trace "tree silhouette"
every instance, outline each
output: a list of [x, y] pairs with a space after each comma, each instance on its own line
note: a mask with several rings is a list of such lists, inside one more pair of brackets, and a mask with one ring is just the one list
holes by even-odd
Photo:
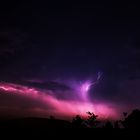
[[82, 119], [81, 116], [78, 115], [73, 119], [72, 124], [76, 127], [91, 128], [96, 128], [98, 123], [100, 122], [96, 120], [98, 119], [97, 118], [98, 116], [93, 113], [89, 112], [87, 112], [88, 116], [87, 119]]
[[127, 112], [123, 112], [124, 119], [125, 118], [126, 118], [128, 114]]
[[126, 117], [124, 121], [122, 121], [122, 126], [123, 124], [124, 128], [140, 128], [140, 110], [136, 109], [134, 110], [133, 110], [131, 114]]
[[92, 128], [96, 128], [98, 123], [100, 122], [98, 121], [97, 120], [98, 116], [93, 113], [89, 112], [87, 112], [88, 116], [88, 118], [86, 122], [87, 126], [87, 127]]
[[121, 128], [119, 126], [119, 121], [116, 121], [114, 125], [115, 130], [116, 129], [117, 129]]
[[75, 127], [79, 127], [77, 128], [82, 127], [83, 127], [84, 122], [83, 124], [84, 120], [80, 117], [82, 116], [78, 115], [73, 119], [72, 123], [74, 126]]

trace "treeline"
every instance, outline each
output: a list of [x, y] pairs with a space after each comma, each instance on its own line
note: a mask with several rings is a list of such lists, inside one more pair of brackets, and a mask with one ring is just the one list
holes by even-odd
[[98, 116], [93, 113], [89, 112], [87, 112], [88, 116], [88, 118], [87, 119], [83, 119], [78, 115], [73, 119], [72, 123], [74, 127], [85, 128], [106, 128], [111, 129], [116, 128], [114, 129], [129, 128], [140, 128], [140, 110], [138, 109], [133, 110], [129, 115], [127, 112], [125, 112], [123, 114], [124, 118], [121, 120], [117, 120], [113, 122], [109, 121], [103, 122], [98, 120]]
[[87, 118], [85, 119], [78, 115], [73, 118], [72, 121], [62, 120], [57, 119], [51, 115], [50, 118], [28, 118], [12, 119], [4, 120], [0, 119], [0, 128], [10, 128], [11, 131], [14, 128], [18, 129], [20, 128], [24, 128], [24, 129], [28, 128], [32, 128], [33, 130], [37, 128], [37, 129], [39, 128], [41, 130], [46, 130], [47, 128], [51, 129], [52, 128], [87, 128], [92, 129], [96, 128], [111, 129], [118, 129], [127, 128], [125, 129], [134, 128], [140, 128], [140, 110], [136, 109], [129, 114], [126, 112], [123, 113], [124, 118], [123, 116], [122, 120], [110, 121], [101, 121], [98, 119], [99, 117], [93, 113], [89, 112], [87, 112]]

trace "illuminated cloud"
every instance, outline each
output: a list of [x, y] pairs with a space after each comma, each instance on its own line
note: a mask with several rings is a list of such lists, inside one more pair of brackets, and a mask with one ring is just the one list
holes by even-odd
[[[26, 107], [24, 110], [24, 116], [28, 115], [27, 114], [27, 112], [33, 116], [38, 116], [42, 117], [50, 115], [53, 115], [59, 117], [67, 117], [69, 118], [78, 114], [84, 116], [86, 116], [86, 112], [89, 111], [93, 112], [98, 115], [103, 119], [110, 118], [114, 119], [118, 117], [118, 115], [115, 109], [111, 104], [107, 103], [103, 103], [96, 102], [96, 103], [89, 101], [89, 99], [85, 96], [81, 95], [81, 96], [83, 100], [82, 101], [80, 97], [76, 99], [78, 100], [69, 100], [59, 99], [55, 97], [55, 94], [57, 94], [57, 90], [56, 93], [53, 93], [53, 91], [39, 89], [37, 88], [20, 85], [16, 84], [8, 83], [0, 83], [0, 92], [8, 96], [11, 95], [15, 97], [17, 96], [21, 98], [20, 99], [21, 103], [19, 103], [17, 102], [15, 110], [16, 110], [17, 107], [20, 107], [17, 109], [21, 109], [21, 104], [23, 104], [25, 103], [26, 105]], [[86, 82], [78, 88], [83, 90], [81, 91], [84, 92], [86, 94], [88, 94], [87, 84]], [[10, 108], [10, 106], [5, 104], [4, 106], [6, 106], [9, 110]], [[35, 105], [33, 105], [29, 102], [31, 102]], [[25, 98], [26, 98], [26, 104], [25, 102]], [[0, 94], [1, 97], [3, 95], [1, 94]]]

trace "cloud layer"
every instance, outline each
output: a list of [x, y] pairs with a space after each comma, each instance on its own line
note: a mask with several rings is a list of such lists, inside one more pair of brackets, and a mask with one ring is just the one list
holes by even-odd
[[[5, 83], [0, 83], [0, 89], [1, 93], [0, 95], [2, 102], [0, 102], [1, 105], [0, 110], [3, 113], [0, 113], [2, 117], [3, 116], [9, 115], [14, 116], [20, 116], [45, 117], [52, 115], [63, 118], [70, 118], [78, 114], [83, 116], [85, 117], [86, 116], [86, 112], [90, 111], [95, 113], [95, 114], [99, 115], [100, 118], [105, 119], [109, 118], [114, 119], [118, 118], [119, 116], [117, 110], [113, 104], [105, 102], [93, 102], [89, 100], [84, 100], [85, 97], [80, 97], [83, 96], [81, 93], [77, 93], [77, 90], [66, 90], [62, 93], [69, 97], [71, 93], [72, 95], [77, 94], [77, 95], [76, 99], [67, 99], [61, 98], [61, 99], [56, 96], [60, 91], [55, 90], [55, 91], [50, 90], [46, 90], [33, 87], [25, 86], [17, 84]], [[19, 112], [18, 114], [15, 112]]]

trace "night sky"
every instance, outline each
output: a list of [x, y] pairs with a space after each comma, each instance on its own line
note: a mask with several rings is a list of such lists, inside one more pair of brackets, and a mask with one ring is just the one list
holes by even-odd
[[[80, 108], [86, 108], [84, 103], [88, 103], [90, 102], [81, 100], [77, 94], [77, 87], [87, 82], [95, 82], [96, 84], [90, 87], [88, 92], [90, 101], [95, 106], [100, 104], [114, 111], [118, 113], [140, 107], [140, 92], [140, 43], [139, 39], [140, 35], [140, 28], [139, 5], [131, 2], [123, 3], [115, 3], [103, 1], [91, 2], [85, 1], [47, 2], [42, 2], [34, 0], [32, 3], [20, 2], [16, 3], [12, 2], [7, 4], [6, 2], [1, 5], [0, 20], [0, 86], [1, 90], [0, 99], [0, 115], [10, 116], [14, 115], [17, 110], [21, 113], [21, 116], [25, 115], [42, 116], [42, 114], [64, 116], [68, 113], [69, 116], [73, 110], [71, 106], [68, 110], [63, 102], [71, 104], [72, 101], [80, 102]], [[18, 90], [14, 93], [22, 93], [19, 89], [18, 85], [25, 87], [27, 87], [27, 89], [34, 88], [40, 93], [37, 94], [46, 94], [47, 97], [39, 97], [42, 98], [47, 98], [47, 102], [54, 98], [62, 103], [58, 110], [54, 106], [43, 103], [42, 99], [38, 100], [30, 97], [22, 97], [21, 94], [15, 94], [11, 97], [11, 91], [4, 88], [2, 86], [8, 87], [13, 86], [8, 84], [14, 84], [14, 86]], [[96, 109], [99, 107], [95, 107], [97, 112], [100, 110], [109, 114], [110, 111], [104, 109]], [[30, 90], [31, 97], [35, 95]], [[79, 109], [73, 112], [79, 113]], [[99, 73], [102, 76], [98, 79]], [[64, 107], [67, 112], [63, 111]]]

